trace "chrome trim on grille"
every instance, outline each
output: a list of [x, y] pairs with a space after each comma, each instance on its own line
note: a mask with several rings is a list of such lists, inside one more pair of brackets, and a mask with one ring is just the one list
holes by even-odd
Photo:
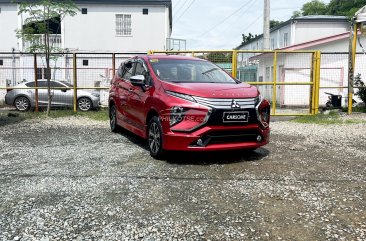
[[232, 106], [233, 100], [238, 104], [240, 105], [240, 109], [242, 109], [255, 108], [258, 101], [258, 99], [256, 98], [245, 98], [241, 99], [237, 98], [227, 98], [223, 99], [217, 98], [206, 98], [194, 96], [194, 98], [199, 104], [211, 107], [217, 109], [233, 109]]

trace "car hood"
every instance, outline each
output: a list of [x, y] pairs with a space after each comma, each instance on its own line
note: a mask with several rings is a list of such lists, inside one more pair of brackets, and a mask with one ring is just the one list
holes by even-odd
[[233, 84], [207, 83], [176, 83], [162, 82], [163, 88], [166, 90], [179, 93], [195, 96], [207, 98], [253, 98], [258, 95], [258, 91], [256, 87], [250, 85], [245, 83]]

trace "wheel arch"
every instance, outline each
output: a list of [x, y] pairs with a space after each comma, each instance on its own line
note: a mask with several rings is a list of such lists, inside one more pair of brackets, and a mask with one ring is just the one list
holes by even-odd
[[15, 103], [16, 99], [20, 97], [24, 97], [24, 98], [28, 99], [29, 103], [30, 103], [30, 107], [34, 107], [32, 106], [32, 102], [30, 98], [28, 98], [30, 97], [24, 94], [17, 94], [19, 95], [15, 96], [12, 104], [15, 105]]
[[154, 116], [158, 117], [159, 115], [159, 113], [154, 109], [150, 109], [147, 114], [146, 119], [146, 120], [145, 124], [148, 125], [150, 121]]

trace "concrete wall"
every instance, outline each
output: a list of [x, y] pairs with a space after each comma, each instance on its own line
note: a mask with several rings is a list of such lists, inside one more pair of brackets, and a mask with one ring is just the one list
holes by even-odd
[[[82, 51], [117, 51], [121, 52], [132, 51], [146, 51], [150, 49], [165, 49], [166, 38], [170, 36], [169, 28], [167, 28], [169, 21], [166, 14], [167, 8], [162, 6], [132, 6], [110, 5], [80, 5], [79, 8], [88, 8], [88, 14], [79, 14], [73, 17], [67, 17], [63, 23], [64, 43], [64, 48], [75, 49]], [[132, 28], [132, 36], [116, 36], [116, 14], [131, 14]], [[142, 8], [149, 9], [149, 15], [142, 15]]]
[[11, 52], [13, 48], [18, 51], [19, 49], [19, 43], [18, 45], [19, 40], [16, 36], [15, 30], [18, 29], [18, 21], [17, 6], [13, 4], [0, 4], [1, 11], [0, 16], [0, 50], [1, 51]]
[[[62, 43], [62, 47], [72, 50], [96, 52], [100, 51], [117, 52], [145, 52], [148, 50], [165, 50], [166, 40], [171, 35], [169, 19], [169, 9], [165, 6], [153, 6], [112, 5], [88, 4], [86, 5], [79, 5], [79, 8], [87, 8], [87, 15], [80, 12], [75, 17], [66, 17], [62, 23]], [[27, 17], [23, 14], [18, 16], [17, 11], [17, 5], [13, 4], [1, 4], [0, 23], [0, 30], [1, 34], [0, 43], [0, 51], [10, 52], [13, 47], [18, 51], [23, 51], [21, 42], [16, 36], [15, 30], [21, 28], [23, 20]], [[131, 14], [132, 32], [132, 36], [116, 36], [116, 14]], [[143, 8], [148, 8], [148, 15], [142, 15]]]
[[295, 37], [294, 44], [298, 44], [326, 37], [343, 33], [349, 31], [349, 23], [341, 23], [319, 22], [315, 23], [311, 22], [298, 22], [294, 24], [296, 24]]

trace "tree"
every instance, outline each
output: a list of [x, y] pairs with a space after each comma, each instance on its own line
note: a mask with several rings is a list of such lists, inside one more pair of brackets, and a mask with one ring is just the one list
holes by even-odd
[[252, 40], [253, 39], [257, 38], [258, 36], [259, 35], [254, 35], [250, 33], [248, 35], [242, 34], [242, 44], [246, 43]]
[[39, 53], [45, 58], [46, 64], [46, 69], [45, 74], [47, 81], [48, 99], [47, 114], [49, 116], [52, 99], [51, 89], [50, 87], [51, 75], [50, 60], [55, 57], [54, 52], [61, 52], [61, 49], [54, 46], [53, 42], [50, 38], [50, 34], [58, 35], [61, 31], [61, 23], [66, 16], [74, 16], [77, 14], [78, 8], [73, 2], [69, 1], [41, 0], [40, 1], [24, 2], [19, 4], [19, 8], [18, 15], [23, 14], [26, 16], [24, 23], [23, 28], [17, 31], [17, 36], [30, 44], [28, 51], [31, 53]]
[[357, 96], [366, 104], [366, 86], [364, 82], [363, 82], [361, 78], [361, 74], [357, 74], [359, 75], [356, 75], [354, 84], [355, 87], [358, 87], [358, 91], [354, 94]]
[[362, 7], [366, 5], [366, 1], [364, 0], [331, 0], [327, 7], [327, 14], [331, 15], [348, 16], [349, 18], [353, 17], [356, 12]]
[[283, 21], [271, 20], [270, 21], [270, 29], [271, 29], [281, 24], [282, 22], [283, 24]]
[[326, 15], [327, 13], [327, 5], [323, 2], [319, 0], [312, 0], [311, 2], [305, 3], [302, 7], [302, 14], [303, 16], [314, 15]]
[[305, 3], [302, 7], [301, 11], [294, 11], [292, 17], [306, 16], [311, 15], [326, 15], [343, 16], [347, 16], [350, 18], [354, 16], [355, 12], [366, 4], [366, 0], [331, 0], [328, 5], [323, 2], [319, 0], [312, 0], [312, 1]]

